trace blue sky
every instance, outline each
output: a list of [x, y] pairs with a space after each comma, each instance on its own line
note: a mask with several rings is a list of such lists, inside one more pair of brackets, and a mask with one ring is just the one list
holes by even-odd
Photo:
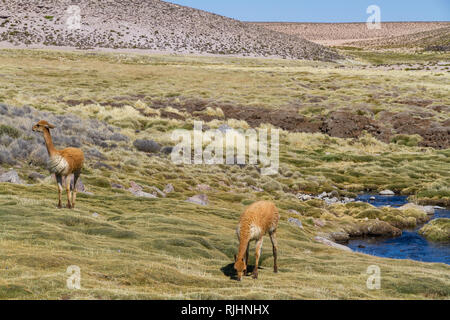
[[378, 5], [381, 10], [381, 21], [450, 21], [450, 0], [277, 0], [167, 0], [167, 1], [211, 12], [244, 21], [281, 21], [304, 22], [366, 22], [369, 15], [365, 13], [368, 5]]

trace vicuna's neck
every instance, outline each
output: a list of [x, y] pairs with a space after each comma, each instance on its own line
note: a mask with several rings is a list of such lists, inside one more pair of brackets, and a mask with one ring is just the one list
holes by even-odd
[[47, 150], [50, 157], [56, 154], [57, 152], [52, 141], [51, 135], [49, 129], [45, 128], [44, 129], [43, 134], [44, 132], [44, 138], [46, 145]]

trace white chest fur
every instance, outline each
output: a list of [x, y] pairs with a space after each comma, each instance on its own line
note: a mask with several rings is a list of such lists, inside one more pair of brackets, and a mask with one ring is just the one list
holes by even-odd
[[[250, 240], [257, 240], [261, 238], [261, 235], [262, 231], [260, 227], [254, 224], [251, 224], [250, 229]], [[236, 230], [236, 231], [238, 238], [239, 240], [240, 238], [240, 231], [241, 227], [239, 224]]]
[[65, 158], [59, 155], [55, 155], [51, 157], [50, 158], [48, 162], [48, 167], [50, 171], [51, 172], [56, 174], [67, 175], [69, 171], [69, 167], [68, 163]]

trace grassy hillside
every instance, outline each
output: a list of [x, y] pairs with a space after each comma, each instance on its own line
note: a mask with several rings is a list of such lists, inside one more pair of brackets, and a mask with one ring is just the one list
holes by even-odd
[[[84, 53], [17, 50], [1, 50], [0, 58], [0, 174], [14, 168], [25, 184], [0, 183], [0, 298], [101, 299], [113, 298], [208, 299], [349, 299], [353, 298], [372, 299], [447, 299], [450, 295], [450, 269], [448, 265], [393, 260], [340, 251], [314, 241], [314, 236], [340, 232], [356, 235], [373, 226], [390, 230], [418, 225], [425, 219], [421, 212], [390, 209], [375, 210], [370, 205], [342, 204], [329, 205], [319, 200], [301, 201], [295, 196], [298, 192], [314, 194], [333, 192], [340, 196], [354, 196], [360, 192], [390, 189], [424, 202], [448, 205], [450, 197], [449, 173], [450, 153], [441, 140], [441, 148], [431, 148], [420, 144], [427, 138], [416, 134], [391, 134], [387, 142], [364, 126], [356, 136], [343, 136], [328, 122], [331, 131], [310, 130], [315, 116], [329, 117], [344, 107], [348, 113], [375, 121], [382, 112], [419, 116], [429, 124], [441, 124], [448, 120], [447, 72], [371, 70], [369, 63], [340, 65], [303, 61]], [[164, 146], [174, 145], [169, 136], [174, 128], [192, 128], [193, 119], [202, 120], [212, 129], [225, 124], [239, 129], [251, 126], [238, 112], [235, 119], [228, 113], [235, 108], [246, 110], [261, 109], [260, 115], [277, 109], [277, 114], [300, 115], [308, 120], [293, 128], [278, 118], [285, 128], [280, 135], [280, 172], [273, 177], [261, 176], [255, 166], [174, 165], [165, 153], [140, 153], [132, 143], [137, 139], [152, 139]], [[279, 246], [279, 274], [273, 274], [270, 240], [266, 239], [261, 260], [260, 280], [247, 278], [241, 283], [231, 280], [233, 256], [237, 249], [235, 229], [240, 214], [248, 204], [259, 199], [272, 199], [280, 209]], [[78, 194], [77, 208], [73, 210], [56, 210], [56, 185], [46, 170], [42, 136], [32, 133], [30, 123], [45, 117], [59, 128], [53, 131], [56, 147], [81, 146], [87, 155], [87, 164], [81, 176], [87, 192]], [[174, 191], [154, 199], [139, 198], [127, 190], [135, 181], [148, 193], [172, 183]], [[367, 267], [378, 264], [382, 273], [382, 290], [371, 291], [366, 288]], [[66, 268], [74, 264], [81, 268], [81, 290], [68, 290]], [[187, 198], [200, 193], [208, 195], [209, 205], [200, 206], [185, 202]], [[397, 130], [382, 118], [382, 130]], [[302, 222], [302, 229], [289, 221], [290, 217]], [[271, 123], [258, 123], [257, 127], [273, 127]], [[43, 175], [38, 182], [32, 174]]]

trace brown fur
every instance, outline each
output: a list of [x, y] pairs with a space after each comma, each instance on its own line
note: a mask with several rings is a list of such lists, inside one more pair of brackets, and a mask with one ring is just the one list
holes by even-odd
[[277, 259], [277, 248], [276, 231], [278, 226], [279, 216], [278, 211], [274, 203], [267, 201], [261, 201], [253, 204], [248, 207], [241, 216], [237, 231], [237, 234], [239, 242], [239, 252], [235, 260], [235, 264], [234, 266], [237, 272], [237, 277], [240, 282], [243, 275], [246, 274], [247, 269], [249, 245], [250, 241], [255, 240], [256, 242], [256, 249], [255, 256], [256, 260], [253, 275], [255, 279], [258, 277], [258, 267], [264, 234], [269, 233], [273, 247], [274, 265], [274, 272], [278, 272]]
[[[82, 150], [77, 148], [67, 148], [62, 150], [58, 150], [54, 147], [50, 133], [50, 129], [56, 128], [44, 120], [40, 120], [37, 124], [33, 126], [32, 130], [36, 132], [42, 132], [43, 134], [50, 160], [51, 167], [50, 170], [55, 174], [58, 186], [58, 198], [59, 196], [58, 208], [62, 208], [61, 200], [62, 190], [62, 177], [65, 177], [66, 183], [67, 199], [68, 201], [67, 208], [74, 208], [76, 199], [77, 187], [77, 183], [79, 176], [80, 176], [84, 161], [84, 154]], [[74, 173], [74, 183], [73, 194], [71, 194], [70, 185], [70, 175]]]

